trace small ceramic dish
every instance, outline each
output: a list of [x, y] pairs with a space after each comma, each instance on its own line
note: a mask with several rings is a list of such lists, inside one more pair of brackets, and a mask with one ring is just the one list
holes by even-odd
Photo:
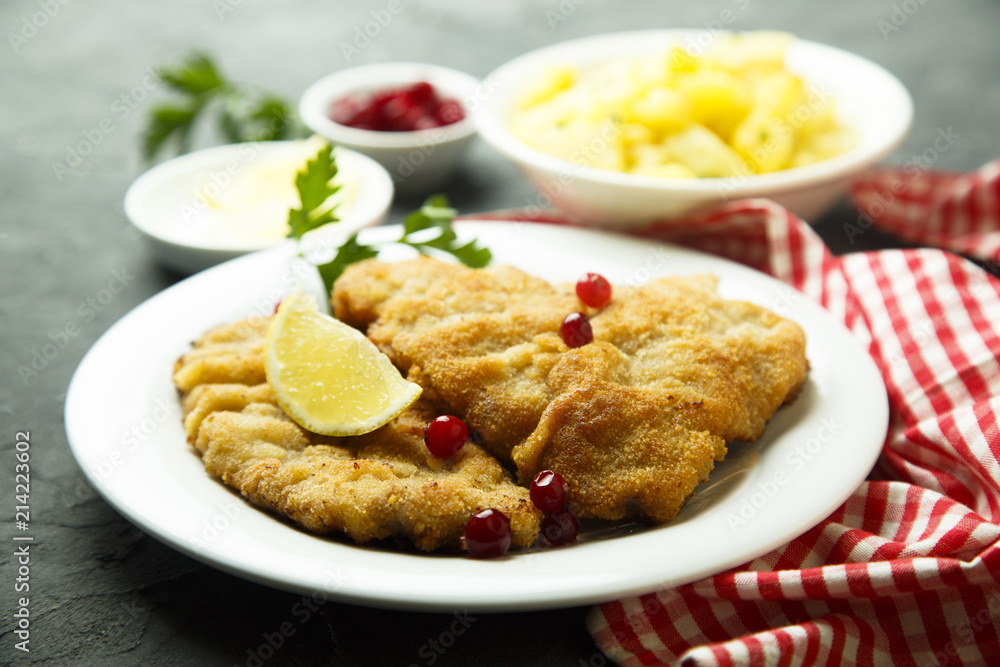
[[[299, 113], [304, 123], [313, 131], [338, 145], [365, 154], [380, 163], [389, 173], [397, 192], [411, 195], [430, 194], [433, 189], [441, 186], [456, 169], [475, 135], [475, 128], [468, 116], [477, 99], [478, 80], [470, 75], [450, 68], [421, 63], [394, 62], [365, 65], [341, 70], [326, 76], [312, 84], [300, 98]], [[451, 124], [422, 130], [394, 132], [360, 129], [337, 123], [330, 119], [330, 109], [334, 103], [348, 95], [367, 95], [412, 84], [426, 80], [442, 97], [457, 100], [463, 107], [466, 117]]]
[[[295, 175], [318, 150], [321, 142], [318, 138], [310, 140], [230, 144], [190, 153], [159, 164], [136, 179], [127, 191], [124, 203], [126, 215], [144, 237], [157, 260], [175, 271], [190, 274], [241, 255], [286, 242], [288, 209], [300, 205], [294, 183]], [[384, 221], [393, 198], [393, 186], [388, 174], [376, 161], [356, 152], [337, 146], [334, 155], [339, 172], [334, 180], [341, 188], [333, 197], [339, 222], [315, 231], [332, 230], [345, 235]]]

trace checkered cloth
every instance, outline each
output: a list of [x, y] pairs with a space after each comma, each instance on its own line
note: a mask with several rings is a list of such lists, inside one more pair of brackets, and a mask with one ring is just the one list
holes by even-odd
[[989, 163], [973, 173], [960, 173], [889, 167], [876, 169], [854, 183], [851, 194], [856, 207], [865, 215], [844, 230], [850, 235], [860, 233], [873, 223], [908, 241], [921, 245], [944, 248], [994, 263], [1000, 262], [1000, 160]]
[[[891, 406], [889, 432], [875, 471], [836, 512], [794, 541], [730, 571], [676, 588], [600, 605], [589, 613], [587, 627], [602, 652], [619, 665], [799, 665], [803, 664], [912, 665], [1000, 664], [1000, 362], [1000, 281], [971, 262], [938, 249], [890, 250], [833, 257], [811, 227], [766, 199], [735, 202], [682, 226], [666, 222], [640, 231], [642, 235], [708, 251], [752, 266], [794, 286], [836, 314], [865, 344], [883, 374]], [[946, 179], [952, 186], [962, 180], [962, 192], [945, 200], [922, 237], [910, 226], [911, 238], [952, 239], [951, 247], [997, 252], [996, 230], [992, 246], [964, 232], [982, 227], [968, 213], [983, 175]], [[923, 185], [894, 186], [890, 172], [882, 171], [857, 186], [857, 197], [870, 209], [877, 192], [894, 192], [901, 209], [888, 205], [870, 215], [890, 226], [914, 221], [911, 196], [932, 197]], [[959, 236], [946, 237], [950, 211], [963, 210]], [[993, 199], [993, 225], [999, 222]]]

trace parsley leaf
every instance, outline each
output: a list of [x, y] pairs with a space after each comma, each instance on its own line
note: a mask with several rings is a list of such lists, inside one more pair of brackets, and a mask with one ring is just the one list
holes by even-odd
[[[452, 255], [464, 264], [473, 268], [482, 268], [490, 262], [492, 255], [488, 248], [478, 246], [475, 240], [462, 245], [457, 245], [457, 235], [451, 226], [457, 211], [450, 206], [446, 195], [438, 194], [427, 199], [422, 207], [408, 216], [404, 222], [404, 233], [398, 242], [413, 247], [423, 254], [428, 254], [427, 249], [432, 248]], [[425, 239], [419, 232], [434, 228], [439, 229], [439, 235]]]
[[376, 257], [378, 253], [377, 248], [357, 243], [357, 233], [355, 233], [343, 244], [339, 247], [337, 253], [330, 262], [316, 266], [319, 272], [327, 292], [328, 298], [332, 293], [333, 285], [349, 264]]
[[339, 190], [339, 186], [332, 185], [331, 181], [337, 174], [338, 170], [332, 154], [332, 147], [328, 142], [324, 142], [316, 157], [306, 163], [304, 170], [297, 173], [295, 183], [300, 199], [300, 208], [294, 208], [289, 211], [288, 223], [290, 230], [288, 237], [299, 239], [307, 232], [329, 223], [337, 221], [332, 208], [324, 206], [330, 197]]
[[181, 66], [174, 69], [161, 68], [158, 73], [161, 80], [177, 92], [190, 95], [200, 95], [225, 85], [226, 81], [210, 58], [204, 53], [197, 52], [188, 56]]
[[230, 142], [266, 141], [304, 136], [292, 106], [284, 99], [276, 95], [255, 90], [227, 79], [207, 54], [195, 53], [186, 58], [178, 67], [158, 69], [158, 77], [181, 99], [162, 103], [152, 107], [142, 138], [142, 153], [145, 160], [150, 161], [173, 140], [176, 144], [177, 154], [189, 151], [194, 127], [200, 117], [214, 109], [218, 114], [218, 126], [223, 136]]
[[[465, 265], [475, 268], [486, 266], [492, 259], [491, 250], [479, 246], [477, 241], [473, 240], [461, 245], [457, 241], [457, 235], [451, 226], [457, 211], [449, 206], [448, 198], [440, 194], [429, 197], [421, 208], [407, 216], [403, 225], [403, 235], [395, 243], [411, 246], [423, 254], [428, 254], [431, 249], [451, 254]], [[349, 264], [378, 256], [380, 247], [358, 244], [356, 233], [340, 246], [332, 261], [317, 266], [329, 298], [333, 285]], [[421, 232], [437, 229], [439, 234], [429, 236]]]
[[[404, 222], [402, 236], [395, 243], [410, 246], [422, 254], [429, 254], [429, 250], [444, 252], [452, 255], [467, 266], [481, 268], [490, 262], [492, 255], [489, 249], [479, 246], [475, 240], [460, 245], [452, 225], [456, 212], [450, 205], [446, 196], [440, 194], [429, 197], [421, 208], [407, 216]], [[340, 188], [330, 184], [337, 172], [332, 146], [325, 141], [323, 146], [296, 176], [295, 183], [300, 198], [300, 207], [290, 209], [288, 222], [290, 229], [289, 237], [301, 242], [302, 234], [337, 220], [327, 201]], [[350, 264], [375, 257], [379, 254], [380, 246], [360, 244], [355, 232], [340, 246], [330, 261], [316, 266], [329, 298], [335, 282]]]
[[142, 137], [143, 154], [145, 159], [150, 160], [168, 140], [175, 139], [178, 145], [179, 152], [183, 153], [189, 149], [191, 131], [195, 119], [201, 110], [201, 105], [188, 103], [183, 105], [163, 104], [153, 109]]
[[222, 106], [219, 115], [219, 127], [225, 137], [231, 142], [235, 143], [253, 141], [268, 141], [292, 138], [296, 135], [296, 125], [289, 120], [296, 118], [294, 112], [285, 100], [270, 93], [259, 100], [247, 100], [240, 89], [224, 93]]

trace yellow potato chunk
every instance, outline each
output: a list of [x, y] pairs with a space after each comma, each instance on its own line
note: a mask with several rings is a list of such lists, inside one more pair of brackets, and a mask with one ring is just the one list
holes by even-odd
[[667, 178], [715, 178], [771, 172], [812, 164], [850, 150], [856, 142], [855, 134], [838, 121], [835, 100], [821, 88], [814, 90], [785, 66], [785, 55], [795, 38], [788, 33], [762, 31], [722, 35], [705, 51], [691, 52], [677, 44], [667, 45], [661, 52], [618, 58], [584, 68], [562, 66], [547, 70], [527, 85], [509, 122], [512, 133], [527, 145], [554, 156], [592, 167]]

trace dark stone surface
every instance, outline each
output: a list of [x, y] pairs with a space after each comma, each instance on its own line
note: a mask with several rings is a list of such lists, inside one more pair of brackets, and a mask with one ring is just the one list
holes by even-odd
[[[585, 608], [482, 616], [442, 655], [422, 647], [448, 629], [452, 615], [382, 611], [336, 603], [321, 605], [306, 618], [296, 606], [302, 597], [254, 584], [205, 566], [165, 546], [130, 525], [91, 489], [69, 451], [61, 417], [70, 375], [90, 345], [129, 310], [178, 279], [153, 263], [121, 211], [124, 191], [141, 170], [135, 147], [149, 99], [165, 94], [143, 82], [151, 66], [175, 61], [195, 47], [214, 53], [234, 79], [253, 82], [294, 99], [317, 77], [348, 65], [339, 46], [387, 2], [188, 0], [158, 3], [105, 0], [9, 0], [0, 5], [0, 281], [0, 539], [5, 545], [0, 552], [0, 663], [80, 665], [244, 665], [304, 665], [469, 665], [605, 665], [584, 629]], [[404, 2], [404, 10], [349, 64], [410, 59], [449, 65], [480, 75], [527, 49], [579, 36], [649, 26], [710, 28], [728, 16], [734, 29], [778, 28], [856, 52], [894, 71], [914, 94], [917, 110], [913, 132], [890, 162], [902, 163], [924, 154], [940, 130], [950, 128], [961, 138], [933, 161], [936, 168], [969, 169], [997, 156], [1000, 133], [1000, 39], [1000, 4], [989, 0], [849, 0], [838, 2], [712, 0], [707, 2], [523, 0], [485, 4], [447, 0]], [[30, 577], [31, 653], [14, 651], [17, 565], [14, 556], [14, 444], [17, 430], [31, 432], [31, 533], [34, 537]], [[463, 213], [525, 205], [533, 193], [514, 169], [478, 143], [461, 178], [446, 189]], [[843, 204], [815, 226], [837, 253], [900, 245], [893, 237], [871, 230], [851, 241], [842, 228], [857, 216]], [[36, 375], [22, 378], [17, 369], [68, 325], [75, 332]], [[81, 165], [60, 176], [52, 165], [97, 130], [101, 137]], [[89, 304], [118, 270], [134, 277], [108, 304]], [[258, 649], [285, 624], [294, 631], [272, 655]], [[416, 202], [403, 200], [394, 206], [391, 221], [397, 222]]]

